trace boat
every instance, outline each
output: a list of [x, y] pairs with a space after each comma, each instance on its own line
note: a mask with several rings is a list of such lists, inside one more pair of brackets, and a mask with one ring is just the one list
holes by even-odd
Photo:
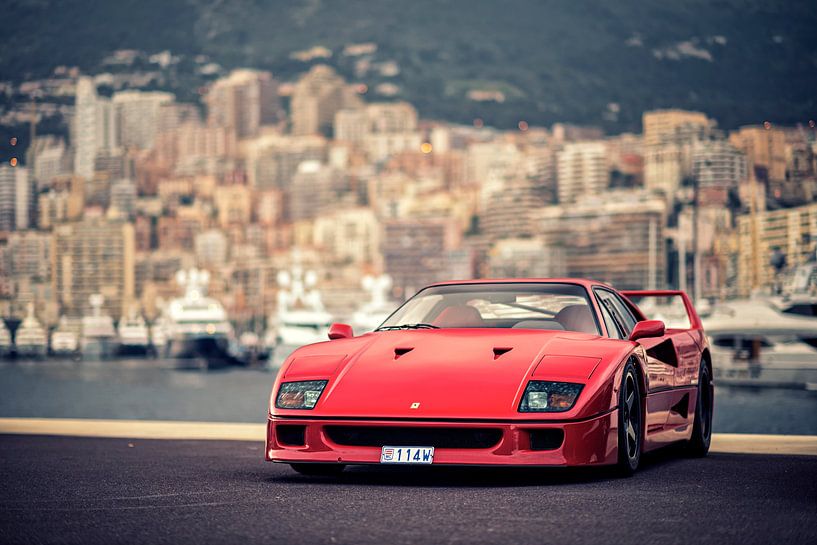
[[711, 315], [703, 319], [704, 329], [709, 337], [713, 363], [713, 373], [716, 380], [723, 384], [778, 387], [811, 388], [817, 387], [817, 318], [784, 312], [771, 299], [759, 299], [737, 300], [716, 304]]
[[163, 313], [149, 325], [150, 337], [150, 342], [154, 355], [164, 355], [167, 343], [167, 322]]
[[84, 359], [108, 359], [114, 357], [118, 350], [118, 337], [113, 319], [103, 312], [104, 296], [100, 294], [92, 294], [89, 299], [92, 314], [83, 316], [80, 349]]
[[207, 271], [194, 269], [177, 271], [176, 282], [184, 291], [183, 296], [172, 300], [167, 306], [164, 317], [167, 337], [164, 352], [166, 357], [184, 359], [194, 359], [203, 361], [208, 367], [239, 364], [240, 360], [234, 350], [235, 342], [233, 328], [221, 303], [206, 295], [210, 277]]
[[328, 332], [333, 319], [332, 315], [325, 310], [320, 292], [316, 289], [317, 275], [314, 271], [304, 271], [300, 265], [296, 263], [290, 271], [279, 271], [277, 278], [279, 288], [277, 296], [277, 310], [268, 320], [270, 326], [265, 335], [264, 343], [270, 353], [271, 366], [275, 367], [280, 366], [289, 354], [299, 347], [316, 342], [328, 340]]
[[370, 299], [365, 303], [353, 314], [351, 324], [356, 333], [363, 333], [372, 331], [382, 324], [394, 311], [399, 306], [388, 298], [388, 294], [392, 286], [392, 278], [386, 274], [378, 276], [365, 276], [362, 281], [362, 287], [370, 294]]
[[149, 353], [151, 349], [150, 331], [144, 318], [136, 307], [131, 307], [128, 313], [120, 319], [117, 330], [118, 331], [119, 343], [118, 351], [120, 355], [145, 355]]
[[17, 330], [15, 336], [15, 347], [17, 356], [21, 358], [41, 358], [46, 355], [48, 339], [45, 330], [36, 317], [33, 303], [27, 304], [27, 314]]
[[61, 316], [57, 328], [51, 333], [51, 342], [50, 346], [51, 354], [57, 356], [64, 356], [75, 357], [79, 355], [79, 331], [81, 331], [81, 323], [76, 323], [76, 319], [72, 320], [65, 316]]
[[796, 267], [782, 278], [780, 293], [769, 298], [771, 304], [782, 313], [817, 318], [817, 263], [812, 261]]
[[245, 331], [239, 336], [238, 345], [242, 360], [249, 364], [252, 364], [267, 359], [269, 355], [259, 335], [252, 331]]
[[7, 357], [11, 355], [13, 347], [12, 338], [11, 334], [8, 328], [3, 320], [0, 320], [0, 357]]

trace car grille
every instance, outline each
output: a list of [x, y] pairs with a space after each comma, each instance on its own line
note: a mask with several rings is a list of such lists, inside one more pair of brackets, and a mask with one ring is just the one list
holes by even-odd
[[454, 428], [375, 426], [347, 426], [326, 426], [325, 431], [328, 437], [336, 444], [348, 446], [367, 446], [378, 447], [386, 445], [401, 446], [428, 446], [438, 448], [478, 449], [485, 449], [495, 446], [502, 439], [502, 430], [493, 428]]

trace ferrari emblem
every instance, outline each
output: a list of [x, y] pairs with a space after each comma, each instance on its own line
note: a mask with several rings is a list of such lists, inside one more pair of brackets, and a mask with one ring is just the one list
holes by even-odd
[[420, 407], [420, 403], [419, 402], [415, 402], [411, 404], [410, 408], [413, 409], [417, 409]]

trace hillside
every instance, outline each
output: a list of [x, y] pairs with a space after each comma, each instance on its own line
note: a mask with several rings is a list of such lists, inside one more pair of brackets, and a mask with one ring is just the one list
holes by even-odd
[[[478, 116], [497, 126], [512, 127], [521, 118], [540, 125], [560, 121], [599, 124], [611, 131], [638, 129], [642, 110], [672, 106], [708, 111], [726, 128], [770, 119], [783, 123], [802, 122], [817, 116], [817, 10], [810, 0], [677, 0], [673, 2], [636, 0], [516, 0], [511, 2], [495, 0], [299, 0], [7, 0], [0, 26], [4, 44], [0, 51], [0, 80], [19, 80], [48, 74], [57, 64], [77, 65], [88, 71], [98, 71], [100, 61], [112, 50], [130, 48], [153, 52], [166, 50], [190, 56], [202, 53], [224, 66], [254, 66], [271, 70], [286, 79], [307, 68], [305, 63], [290, 58], [290, 53], [320, 44], [335, 51], [331, 62], [348, 77], [374, 86], [387, 80], [399, 86], [400, 96], [415, 103], [425, 117], [467, 122]], [[371, 73], [354, 78], [354, 59], [340, 54], [344, 44], [372, 41], [380, 46], [372, 62], [396, 61], [400, 74], [388, 77]], [[465, 98], [468, 90], [501, 91], [505, 102], [476, 102]]]

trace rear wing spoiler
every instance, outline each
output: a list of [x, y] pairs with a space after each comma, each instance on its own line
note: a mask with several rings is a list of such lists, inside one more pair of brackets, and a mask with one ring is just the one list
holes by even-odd
[[689, 297], [686, 292], [679, 290], [623, 290], [619, 292], [624, 296], [628, 298], [633, 305], [638, 306], [632, 299], [657, 298], [668, 298], [679, 297], [683, 303], [688, 319], [690, 325], [689, 329], [702, 329], [702, 323]]

